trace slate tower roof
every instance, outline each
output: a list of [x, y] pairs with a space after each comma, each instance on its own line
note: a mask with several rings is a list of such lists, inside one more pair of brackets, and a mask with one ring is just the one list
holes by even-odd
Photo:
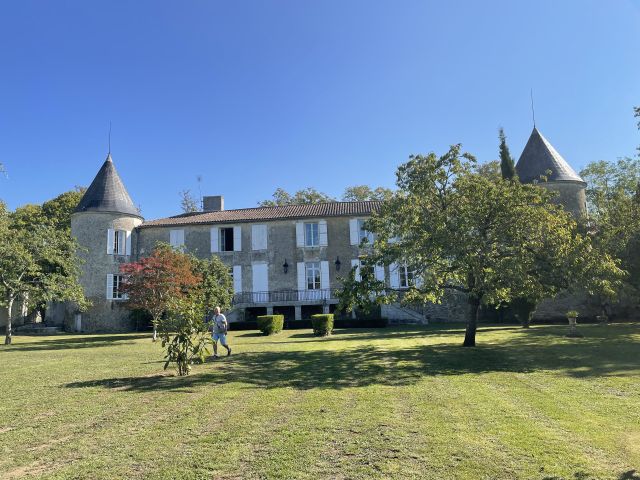
[[[534, 125], [533, 130], [525, 147], [516, 165], [516, 171], [521, 182], [526, 183], [531, 183], [535, 180], [539, 179], [541, 175], [546, 175], [549, 182], [561, 182], [565, 181], [585, 183], [583, 179], [579, 176], [538, 130]], [[547, 170], [552, 171], [547, 176]]]
[[76, 208], [74, 212], [112, 212], [141, 217], [139, 211], [134, 205], [114, 165], [110, 153]]

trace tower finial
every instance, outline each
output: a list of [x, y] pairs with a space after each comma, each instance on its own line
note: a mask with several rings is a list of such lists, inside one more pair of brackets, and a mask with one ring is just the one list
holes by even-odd
[[110, 157], [111, 149], [110, 141], [111, 139], [111, 120], [109, 126], [108, 144], [108, 154]]
[[530, 95], [531, 99], [531, 103], [532, 115], [534, 129], [536, 127], [535, 116], [534, 104], [533, 95], [533, 89], [531, 88]]

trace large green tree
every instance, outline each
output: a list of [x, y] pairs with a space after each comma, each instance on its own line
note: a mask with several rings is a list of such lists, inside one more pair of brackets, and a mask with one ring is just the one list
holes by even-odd
[[374, 189], [367, 185], [354, 185], [346, 188], [341, 199], [344, 201], [356, 201], [381, 200], [386, 200], [392, 197], [393, 193], [393, 190], [382, 187], [378, 187]]
[[6, 327], [5, 344], [12, 343], [12, 330], [11, 313], [14, 302], [19, 298], [26, 299], [32, 304], [38, 305], [53, 301], [73, 301], [81, 310], [87, 306], [79, 280], [81, 260], [77, 257], [78, 244], [66, 233], [48, 225], [25, 226], [22, 222], [15, 221], [13, 216], [8, 213], [5, 206], [1, 203], [0, 210], [0, 304], [4, 306], [7, 312], [8, 322]]
[[258, 205], [263, 207], [278, 206], [297, 204], [310, 204], [336, 201], [335, 199], [324, 193], [319, 191], [311, 187], [299, 190], [292, 194], [281, 188], [277, 188], [273, 194], [272, 199], [259, 202]]
[[620, 158], [615, 162], [598, 161], [590, 163], [579, 173], [588, 184], [587, 195], [589, 216], [584, 225], [592, 238], [596, 248], [620, 260], [622, 266], [629, 274], [626, 280], [627, 291], [625, 296], [633, 295], [637, 299], [640, 289], [640, 157], [632, 158]]
[[[338, 200], [312, 187], [309, 187], [290, 193], [281, 188], [277, 188], [272, 196], [272, 199], [259, 202], [259, 206], [276, 206], [333, 202]], [[342, 197], [342, 201], [353, 201], [384, 200], [388, 199], [394, 194], [392, 190], [382, 187], [372, 188], [366, 185], [354, 185], [346, 188]]]
[[376, 234], [373, 262], [406, 264], [421, 280], [420, 286], [410, 290], [406, 297], [410, 301], [439, 302], [448, 288], [463, 292], [468, 296], [471, 312], [466, 329], [464, 346], [475, 346], [477, 323], [483, 305], [499, 305], [517, 298], [526, 298], [538, 301], [584, 280], [590, 275], [598, 274], [598, 282], [592, 282], [594, 288], [610, 288], [620, 272], [610, 258], [594, 255], [588, 238], [580, 235], [571, 216], [551, 201], [552, 194], [540, 187], [492, 178], [474, 173], [475, 157], [461, 151], [461, 145], [454, 145], [442, 157], [435, 154], [411, 156], [409, 161], [399, 167], [397, 174], [398, 191], [368, 223], [366, 228]]

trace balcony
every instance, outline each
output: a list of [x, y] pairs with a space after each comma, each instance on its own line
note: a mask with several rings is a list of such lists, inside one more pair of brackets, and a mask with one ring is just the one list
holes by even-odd
[[233, 305], [236, 306], [251, 304], [280, 304], [284, 305], [299, 302], [315, 302], [322, 303], [332, 300], [337, 300], [335, 293], [337, 289], [318, 289], [316, 290], [286, 290], [272, 291], [250, 292], [244, 292], [235, 294], [233, 300]]

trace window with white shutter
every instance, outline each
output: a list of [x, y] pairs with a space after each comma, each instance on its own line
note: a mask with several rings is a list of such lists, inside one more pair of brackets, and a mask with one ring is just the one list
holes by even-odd
[[124, 230], [108, 229], [107, 242], [107, 254], [120, 255], [129, 255], [131, 247], [130, 246], [130, 236], [131, 232], [125, 231]]
[[183, 246], [184, 246], [184, 230], [180, 229], [180, 230], [175, 229], [177, 230], [170, 230], [170, 245], [175, 248], [179, 248]]
[[219, 252], [219, 228], [217, 227], [212, 227], [210, 230], [210, 237], [211, 253], [215, 253]]
[[233, 251], [242, 251], [242, 233], [241, 226], [235, 226], [237, 227], [233, 227]]
[[318, 234], [319, 246], [328, 246], [328, 233], [327, 222], [324, 220], [320, 220], [318, 223]]
[[267, 225], [262, 224], [260, 225], [252, 225], [252, 232], [251, 236], [252, 246], [252, 250], [267, 250]]
[[232, 269], [233, 284], [234, 292], [235, 293], [237, 294], [242, 292], [242, 267], [239, 265], [235, 265]]

